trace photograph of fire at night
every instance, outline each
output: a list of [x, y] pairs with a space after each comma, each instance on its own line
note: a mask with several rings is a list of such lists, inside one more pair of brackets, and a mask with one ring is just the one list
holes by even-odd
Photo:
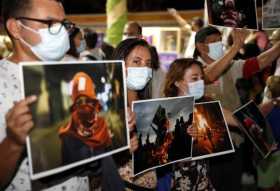
[[182, 160], [190, 159], [191, 157], [192, 137], [187, 133], [187, 129], [192, 125], [193, 119], [193, 111], [194, 101], [193, 97], [179, 97], [175, 98], [169, 98], [149, 100], [147, 101], [134, 102], [133, 106], [133, 110], [136, 114], [136, 126], [139, 143], [139, 147], [135, 152], [133, 156], [133, 164], [134, 174], [137, 175], [146, 171]]
[[234, 152], [234, 150], [232, 142], [227, 125], [224, 118], [220, 104], [217, 100], [216, 102], [210, 102], [198, 104], [195, 104], [194, 112], [194, 116], [193, 127], [196, 131], [193, 141], [193, 150], [192, 152], [193, 160], [214, 156]]

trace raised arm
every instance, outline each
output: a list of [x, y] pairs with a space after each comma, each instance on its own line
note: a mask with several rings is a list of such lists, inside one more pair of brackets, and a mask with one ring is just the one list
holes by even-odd
[[[206, 84], [207, 83], [211, 83], [218, 79], [223, 73], [226, 70], [231, 66], [232, 62], [233, 59], [240, 49], [244, 44], [244, 42], [248, 34], [248, 31], [244, 29], [241, 30], [235, 29], [232, 34], [233, 36], [233, 44], [231, 47], [221, 59], [214, 61], [214, 60], [207, 62], [209, 63], [205, 69], [204, 68]], [[205, 56], [205, 58], [208, 54], [204, 53], [204, 56], [202, 53], [201, 57]]]
[[273, 61], [276, 60], [279, 56], [280, 58], [280, 41], [276, 42], [278, 43], [275, 43], [273, 47], [260, 54], [257, 58], [259, 65], [260, 69], [262, 69], [272, 64]]
[[170, 15], [174, 17], [174, 19], [178, 22], [181, 27], [186, 29], [187, 30], [191, 30], [191, 25], [181, 16], [179, 14], [176, 9], [172, 8], [169, 8], [168, 11]]

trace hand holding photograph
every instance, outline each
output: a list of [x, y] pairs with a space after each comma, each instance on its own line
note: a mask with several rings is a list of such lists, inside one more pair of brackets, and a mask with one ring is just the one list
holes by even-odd
[[186, 160], [191, 158], [192, 137], [187, 132], [189, 127], [191, 127], [193, 119], [193, 113], [194, 97], [178, 97], [176, 98], [165, 98], [150, 100], [133, 102], [133, 110], [136, 114], [136, 126], [139, 143], [139, 147], [133, 155], [133, 166], [134, 174], [138, 175], [152, 169], [167, 165], [182, 160]]
[[224, 118], [224, 115], [219, 101], [209, 102], [199, 103], [195, 104], [194, 114], [193, 129], [194, 135], [192, 155], [192, 160], [196, 160], [230, 153], [234, 152], [234, 148], [227, 124]]
[[38, 98], [38, 102], [31, 107], [34, 124], [34, 128], [27, 139], [27, 147], [31, 176], [33, 180], [56, 174], [61, 172], [105, 157], [129, 148], [129, 135], [126, 120], [126, 90], [124, 76], [124, 63], [121, 61], [98, 61], [94, 62], [69, 62], [47, 63], [43, 62], [29, 63], [21, 63], [22, 85], [22, 97], [26, 97], [35, 94]]
[[266, 121], [259, 109], [257, 105], [252, 101], [250, 101], [234, 112], [234, 115], [239, 122], [243, 131], [248, 137], [251, 142], [252, 142], [256, 149], [258, 151], [262, 158], [266, 158], [270, 153], [271, 152], [271, 148], [273, 148], [273, 142], [274, 142], [271, 128], [268, 126]]

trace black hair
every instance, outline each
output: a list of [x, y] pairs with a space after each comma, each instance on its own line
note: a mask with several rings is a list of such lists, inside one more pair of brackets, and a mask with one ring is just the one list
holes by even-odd
[[194, 17], [192, 20], [193, 23], [200, 28], [202, 28], [204, 26], [204, 22], [202, 18], [198, 17]]
[[113, 53], [114, 51], [114, 47], [111, 45], [105, 42], [103, 42], [102, 41], [101, 48], [105, 55], [105, 58], [103, 59], [107, 60], [111, 60], [112, 58]]
[[5, 28], [8, 34], [9, 34], [9, 30], [8, 32], [6, 25], [7, 21], [11, 18], [16, 18], [22, 16], [24, 16], [27, 11], [30, 10], [30, 9], [32, 5], [32, 0], [2, 0], [1, 6], [1, 10], [3, 22]]
[[[205, 27], [201, 29], [196, 33], [195, 40], [195, 44], [198, 43], [204, 43], [207, 37], [211, 35], [216, 34], [221, 35], [221, 33], [217, 28], [210, 26], [206, 26], [208, 27]], [[201, 54], [199, 52], [196, 47], [194, 53], [193, 57], [196, 58]]]
[[[145, 40], [136, 38], [131, 38], [133, 39], [127, 39], [121, 42], [116, 48], [113, 53], [113, 57], [112, 58], [116, 60], [125, 60], [127, 57], [136, 46], [141, 46], [146, 47], [150, 52], [152, 58], [153, 54], [150, 47], [150, 46]], [[137, 92], [140, 99], [147, 99], [151, 98], [151, 80], [149, 83], [143, 90]]]
[[84, 32], [84, 37], [88, 48], [91, 49], [95, 48], [98, 40], [98, 34], [94, 31], [90, 29], [85, 29]]
[[[113, 53], [113, 59], [120, 60], [125, 60], [125, 59], [136, 46], [140, 46], [147, 47], [150, 52], [151, 52], [149, 44], [145, 41], [146, 40], [135, 38], [131, 38], [133, 39], [127, 39], [121, 42], [116, 48]], [[151, 54], [152, 56], [152, 53]]]
[[[2, 20], [3, 20], [4, 27], [10, 37], [10, 34], [8, 30], [6, 25], [8, 20], [11, 18], [15, 18], [23, 16], [25, 16], [26, 12], [31, 10], [32, 4], [32, 0], [2, 0], [1, 5]], [[60, 0], [55, 0], [55, 1], [59, 2], [63, 2]]]
[[154, 46], [150, 46], [150, 50], [152, 59], [152, 67], [154, 70], [158, 70], [160, 67], [160, 60], [157, 50]]
[[79, 52], [78, 54], [77, 49], [74, 42], [74, 38], [81, 32], [79, 28], [77, 27], [76, 27], [72, 29], [69, 35], [70, 47], [70, 48], [67, 53], [68, 54], [76, 58], [79, 58]]

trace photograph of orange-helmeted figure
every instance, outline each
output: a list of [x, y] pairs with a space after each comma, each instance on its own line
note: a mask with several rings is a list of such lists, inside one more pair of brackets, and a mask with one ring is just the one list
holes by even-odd
[[92, 61], [88, 62], [79, 61], [59, 62], [22, 63], [22, 80], [23, 96], [37, 95], [38, 101], [31, 106], [31, 110], [34, 122], [34, 127], [27, 140], [27, 152], [30, 164], [31, 178], [35, 180], [47, 177], [68, 170], [74, 170], [79, 166], [91, 165], [98, 166], [114, 154], [120, 152], [129, 148], [129, 132], [126, 121], [126, 92], [124, 76], [124, 63], [121, 61]]
[[105, 121], [104, 117], [99, 116], [99, 112], [101, 111], [101, 105], [99, 101], [96, 96], [95, 87], [93, 80], [86, 73], [82, 72], [78, 72], [74, 77], [72, 81], [72, 98], [73, 104], [71, 107], [71, 118], [69, 122], [64, 126], [59, 129], [59, 133], [62, 143], [62, 153], [63, 163], [67, 164], [99, 154], [104, 152], [112, 143], [109, 130]]

